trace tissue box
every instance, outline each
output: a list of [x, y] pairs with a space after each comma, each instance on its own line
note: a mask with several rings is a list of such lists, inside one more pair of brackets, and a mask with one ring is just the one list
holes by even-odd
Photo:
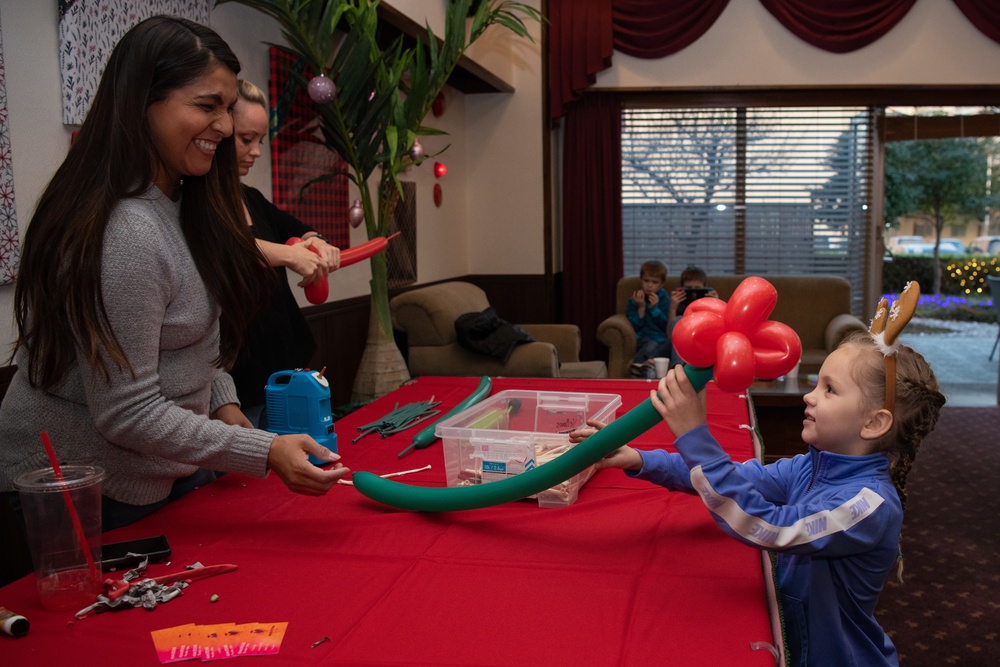
[[[616, 419], [616, 409], [622, 405], [621, 396], [614, 394], [604, 394], [507, 390], [499, 393], [443, 421], [436, 426], [435, 433], [442, 440], [447, 484], [451, 487], [487, 483], [525, 472], [554, 458], [574, 446], [569, 441], [568, 434], [593, 418], [608, 424]], [[593, 474], [595, 468], [591, 466], [567, 480], [536, 495], [539, 507], [559, 507], [569, 505], [576, 501], [580, 489]]]

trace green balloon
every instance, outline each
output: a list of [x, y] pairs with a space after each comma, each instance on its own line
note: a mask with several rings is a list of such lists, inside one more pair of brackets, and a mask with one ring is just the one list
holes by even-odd
[[[526, 472], [493, 482], [478, 485], [455, 487], [417, 487], [388, 480], [369, 472], [356, 472], [352, 479], [355, 487], [364, 495], [386, 505], [411, 510], [437, 512], [477, 509], [522, 499], [550, 488], [574, 476], [634, 439], [660, 422], [662, 418], [648, 399], [552, 461]], [[700, 368], [684, 365], [685, 373], [696, 391], [700, 391], [712, 377], [712, 368]]]

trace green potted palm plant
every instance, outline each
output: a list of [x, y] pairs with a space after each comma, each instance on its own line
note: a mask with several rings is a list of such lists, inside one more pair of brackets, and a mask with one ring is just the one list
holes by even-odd
[[[401, 35], [386, 46], [380, 46], [379, 0], [217, 0], [217, 4], [234, 1], [268, 14], [280, 24], [286, 44], [273, 45], [300, 59], [314, 76], [310, 79], [293, 73], [317, 103], [319, 126], [325, 146], [339, 155], [348, 165], [348, 178], [358, 187], [368, 239], [386, 236], [394, 209], [403, 193], [398, 175], [409, 166], [425, 159], [416, 137], [442, 133], [421, 124], [467, 48], [491, 25], [499, 25], [522, 37], [530, 38], [524, 19], [543, 21], [539, 11], [520, 2], [489, 0], [447, 0], [443, 38], [439, 40], [427, 25], [426, 35], [408, 43]], [[388, 302], [388, 268], [384, 252], [371, 257], [371, 313], [367, 343], [354, 384], [353, 401], [362, 402], [387, 394], [409, 379], [406, 364], [394, 342]], [[374, 197], [370, 186], [375, 170], [379, 169]], [[342, 174], [329, 174], [321, 178], [336, 178]]]

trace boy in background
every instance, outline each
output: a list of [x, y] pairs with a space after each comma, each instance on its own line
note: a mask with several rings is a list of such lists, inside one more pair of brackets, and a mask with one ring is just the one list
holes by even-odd
[[[707, 275], [705, 271], [695, 266], [689, 266], [680, 275], [680, 286], [671, 291], [667, 332], [669, 341], [672, 337], [672, 331], [688, 306], [695, 300], [705, 297], [719, 298], [718, 293], [707, 285]], [[676, 352], [672, 350], [670, 368], [684, 362]]]
[[667, 333], [667, 326], [669, 319], [670, 298], [664, 287], [667, 275], [667, 268], [662, 262], [651, 260], [643, 263], [640, 269], [641, 288], [634, 293], [627, 305], [626, 315], [636, 334], [636, 353], [630, 368], [631, 376], [656, 379], [655, 369], [652, 360], [656, 357], [671, 357], [671, 346]]

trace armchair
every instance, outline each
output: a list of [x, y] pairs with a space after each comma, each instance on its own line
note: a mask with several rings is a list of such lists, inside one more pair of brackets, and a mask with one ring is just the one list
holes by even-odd
[[[838, 276], [799, 275], [795, 276], [764, 276], [777, 290], [778, 302], [770, 318], [787, 324], [800, 336], [803, 349], [800, 365], [800, 373], [816, 373], [827, 356], [851, 330], [867, 330], [867, 324], [851, 314], [851, 286], [847, 280]], [[597, 339], [609, 348], [608, 371], [610, 377], [621, 378], [628, 377], [628, 368], [636, 349], [636, 336], [625, 315], [627, 302], [633, 293], [642, 286], [639, 276], [628, 276], [619, 280], [616, 289], [616, 312], [600, 323], [597, 330]], [[710, 276], [708, 282], [719, 294], [720, 299], [728, 300], [736, 288], [747, 276], [743, 275]], [[679, 284], [679, 276], [669, 276], [664, 288], [669, 292]]]
[[493, 357], [469, 351], [458, 344], [455, 326], [456, 318], [466, 313], [483, 311], [490, 305], [484, 291], [471, 283], [454, 281], [422, 287], [399, 294], [390, 301], [390, 311], [394, 328], [406, 333], [408, 341], [408, 367], [411, 375], [472, 376], [481, 375], [519, 377], [575, 377], [598, 378], [607, 377], [607, 368], [603, 361], [579, 361], [581, 338], [579, 327], [573, 324], [521, 324], [535, 341], [516, 345], [506, 364]]

